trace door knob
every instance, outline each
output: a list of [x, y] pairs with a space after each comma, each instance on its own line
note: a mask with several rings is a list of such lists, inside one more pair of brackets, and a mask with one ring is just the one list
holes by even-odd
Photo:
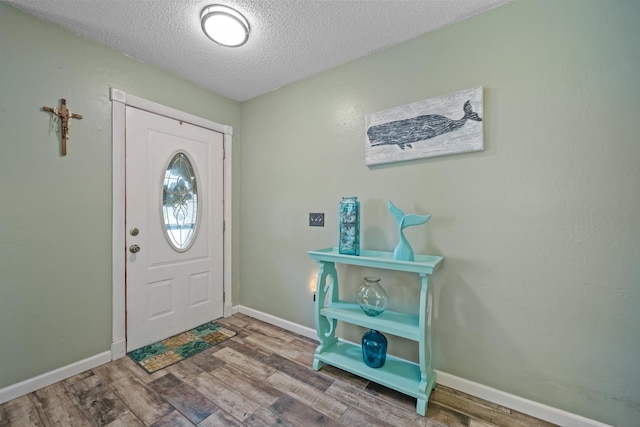
[[135, 254], [136, 253], [140, 251], [141, 249], [138, 245], [134, 244], [130, 246], [129, 249], [130, 252]]

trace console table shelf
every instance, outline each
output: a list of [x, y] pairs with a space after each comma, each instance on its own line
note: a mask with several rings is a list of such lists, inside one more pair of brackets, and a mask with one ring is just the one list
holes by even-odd
[[419, 323], [419, 317], [416, 315], [412, 315], [386, 310], [381, 314], [375, 317], [367, 316], [362, 310], [358, 304], [339, 301], [331, 303], [331, 306], [321, 309], [320, 314], [326, 317], [347, 322], [353, 324], [391, 334], [412, 340], [418, 341], [420, 336]]
[[[338, 249], [334, 247], [308, 252], [310, 257], [320, 263], [316, 304], [316, 325], [320, 343], [314, 355], [313, 368], [317, 370], [326, 363], [416, 398], [416, 412], [425, 416], [429, 395], [435, 384], [435, 373], [431, 366], [432, 353], [431, 346], [431, 310], [432, 300], [428, 285], [428, 275], [433, 273], [443, 260], [441, 256], [415, 255], [415, 261], [394, 260], [392, 252], [362, 250], [360, 256], [338, 254]], [[421, 286], [418, 316], [387, 310], [378, 316], [367, 316], [356, 303], [340, 300], [336, 263], [416, 273], [420, 276]], [[338, 320], [412, 340], [417, 342], [419, 351], [419, 364], [388, 355], [382, 368], [370, 368], [363, 362], [361, 346], [337, 339], [335, 333]]]
[[[418, 365], [390, 355], [387, 356], [384, 366], [380, 368], [371, 368], [363, 363], [361, 346], [342, 341], [338, 341], [333, 345], [326, 349], [323, 353], [316, 356], [320, 361], [339, 368], [398, 391], [416, 398], [420, 398], [420, 393], [418, 389], [418, 381], [415, 380], [420, 378], [420, 368]], [[434, 384], [432, 384], [430, 390]]]
[[389, 270], [404, 271], [410, 272], [431, 274], [438, 266], [442, 262], [443, 258], [439, 256], [435, 256], [415, 254], [414, 261], [393, 260], [393, 252], [389, 252], [368, 250], [362, 250], [359, 256], [339, 254], [337, 247], [332, 247], [319, 250], [307, 251], [311, 258], [318, 261], [326, 261], [353, 265], [366, 266]]

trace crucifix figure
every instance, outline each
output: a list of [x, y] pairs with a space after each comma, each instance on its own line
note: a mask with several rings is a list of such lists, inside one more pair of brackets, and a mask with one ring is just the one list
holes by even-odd
[[61, 122], [61, 153], [64, 157], [66, 154], [66, 142], [69, 137], [68, 135], [69, 127], [69, 118], [82, 119], [82, 115], [78, 114], [72, 113], [66, 108], [66, 99], [61, 99], [61, 104], [59, 108], [52, 108], [44, 106], [43, 109], [44, 111], [51, 112], [59, 118]]

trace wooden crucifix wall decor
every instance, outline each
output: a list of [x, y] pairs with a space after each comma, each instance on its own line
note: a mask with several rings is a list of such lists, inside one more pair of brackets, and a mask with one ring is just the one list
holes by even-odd
[[53, 108], [45, 106], [44, 105], [43, 110], [49, 112], [53, 114], [55, 119], [59, 119], [61, 123], [60, 129], [61, 131], [61, 153], [64, 157], [66, 154], [66, 142], [69, 137], [69, 119], [72, 118], [78, 119], [82, 119], [82, 115], [73, 113], [70, 112], [66, 106], [66, 100], [61, 98], [61, 103], [60, 107]]

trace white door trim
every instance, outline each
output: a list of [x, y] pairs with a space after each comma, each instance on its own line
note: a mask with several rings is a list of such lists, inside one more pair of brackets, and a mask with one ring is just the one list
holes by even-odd
[[124, 92], [111, 87], [109, 96], [112, 103], [112, 334], [111, 355], [112, 361], [126, 355], [126, 309], [125, 286], [126, 250], [125, 233], [125, 127], [126, 122], [125, 109], [126, 105], [150, 112], [179, 120], [224, 134], [224, 149], [225, 153], [223, 165], [224, 193], [224, 214], [225, 228], [223, 248], [223, 287], [225, 295], [224, 317], [232, 315], [231, 258], [231, 159], [233, 130], [231, 126], [219, 124]]

